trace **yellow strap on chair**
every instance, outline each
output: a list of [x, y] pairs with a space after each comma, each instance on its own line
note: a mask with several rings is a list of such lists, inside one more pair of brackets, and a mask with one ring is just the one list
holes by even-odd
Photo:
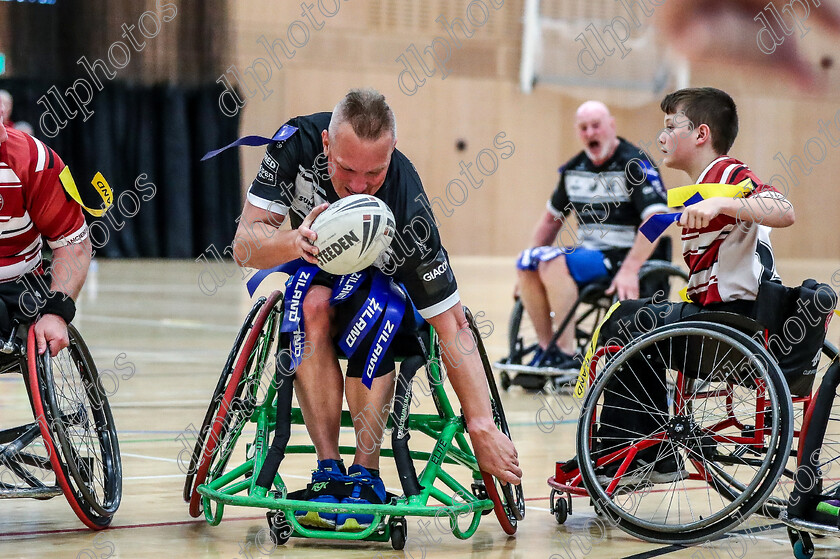
[[713, 183], [694, 184], [675, 188], [668, 190], [668, 206], [674, 208], [682, 206], [692, 197], [699, 193], [704, 200], [709, 198], [718, 197], [736, 198], [742, 197], [753, 189], [753, 184], [750, 179], [747, 179], [736, 185]]
[[110, 208], [113, 203], [113, 195], [112, 190], [102, 174], [98, 171], [90, 183], [95, 187], [102, 199], [105, 205], [104, 209], [93, 209], [88, 207], [83, 203], [76, 184], [70, 171], [69, 166], [65, 167], [58, 176], [65, 190], [71, 197], [75, 201], [85, 210], [94, 217], [101, 217]]
[[620, 306], [620, 302], [615, 302], [609, 309], [602, 320], [594, 330], [592, 339], [583, 361], [573, 395], [577, 399], [582, 399], [585, 393], [588, 383], [590, 363], [596, 350], [600, 332], [602, 326], [611, 316], [616, 309]]

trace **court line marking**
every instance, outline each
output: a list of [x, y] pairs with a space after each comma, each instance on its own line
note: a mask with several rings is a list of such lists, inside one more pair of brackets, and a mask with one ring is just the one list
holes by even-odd
[[122, 481], [135, 480], [161, 479], [168, 478], [184, 478], [185, 474], [161, 474], [159, 475], [137, 476], [124, 476]]
[[170, 462], [178, 463], [178, 460], [169, 458], [151, 456], [129, 453], [121, 452], [121, 456], [125, 456], [129, 457], [145, 459], [157, 461]]

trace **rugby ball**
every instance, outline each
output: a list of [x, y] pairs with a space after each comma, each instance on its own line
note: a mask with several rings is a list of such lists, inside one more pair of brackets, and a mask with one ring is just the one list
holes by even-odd
[[313, 244], [320, 250], [317, 257], [319, 267], [330, 274], [343, 275], [360, 271], [372, 265], [382, 252], [388, 248], [395, 234], [395, 220], [389, 207], [382, 200], [370, 195], [358, 194], [345, 197], [333, 203], [316, 218], [310, 228], [318, 235]]

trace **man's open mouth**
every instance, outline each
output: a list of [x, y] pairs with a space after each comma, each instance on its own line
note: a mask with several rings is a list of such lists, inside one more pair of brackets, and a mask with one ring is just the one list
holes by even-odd
[[589, 150], [593, 152], [597, 152], [599, 150], [601, 143], [597, 140], [593, 140], [588, 143]]

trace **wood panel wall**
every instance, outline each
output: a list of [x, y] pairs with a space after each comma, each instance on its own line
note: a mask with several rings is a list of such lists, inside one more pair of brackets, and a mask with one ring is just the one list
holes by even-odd
[[[458, 34], [462, 48], [452, 50], [451, 73], [443, 80], [438, 72], [411, 96], [402, 93], [397, 81], [402, 65], [394, 60], [413, 44], [421, 51], [437, 37], [448, 36], [436, 17], [464, 17], [469, 1], [321, 0], [328, 10], [340, 2], [337, 15], [323, 19], [323, 29], [310, 32], [307, 44], [290, 60], [284, 57], [266, 84], [267, 99], [257, 92], [244, 106], [242, 134], [270, 134], [290, 116], [330, 109], [350, 87], [373, 86], [385, 94], [397, 114], [399, 146], [415, 163], [430, 197], [445, 200], [447, 184], [460, 177], [459, 161], [473, 162], [481, 149], [493, 149], [493, 140], [499, 132], [516, 145], [513, 157], [499, 161], [498, 169], [477, 189], [470, 189], [461, 206], [446, 202], [452, 216], [441, 221], [444, 243], [453, 254], [513, 255], [529, 243], [532, 227], [556, 183], [558, 166], [579, 150], [572, 125], [575, 108], [585, 99], [564, 89], [539, 86], [529, 95], [518, 89], [522, 0], [493, 0], [500, 8], [485, 0], [490, 19], [469, 40]], [[701, 66], [692, 67], [691, 85], [712, 85], [729, 90], [740, 107], [741, 133], [731, 154], [744, 160], [766, 181], [776, 174], [787, 177], [775, 155], [802, 158], [806, 142], [819, 135], [819, 119], [840, 121], [836, 70], [825, 71], [829, 91], [807, 96], [771, 74], [758, 78], [729, 67], [723, 70]], [[775, 231], [773, 240], [778, 256], [840, 259], [840, 234], [835, 213], [840, 204], [840, 147], [828, 147], [823, 161], [806, 176], [800, 173], [789, 194], [796, 207], [797, 222], [791, 229]], [[231, 27], [236, 50], [229, 58], [241, 74], [258, 59], [268, 57], [258, 38], [287, 40], [288, 25], [296, 20], [305, 22], [299, 3], [268, 0], [239, 0], [230, 4]], [[632, 141], [654, 141], [663, 124], [657, 96], [634, 108], [613, 107], [620, 134]], [[247, 187], [259, 167], [261, 149], [243, 149], [243, 188]], [[686, 184], [689, 178], [682, 173], [664, 170], [665, 182]], [[817, 36], [810, 45], [815, 52], [832, 47]], [[456, 149], [459, 139], [466, 143], [463, 152]], [[612, 92], [611, 99], [621, 101], [621, 93]]]

